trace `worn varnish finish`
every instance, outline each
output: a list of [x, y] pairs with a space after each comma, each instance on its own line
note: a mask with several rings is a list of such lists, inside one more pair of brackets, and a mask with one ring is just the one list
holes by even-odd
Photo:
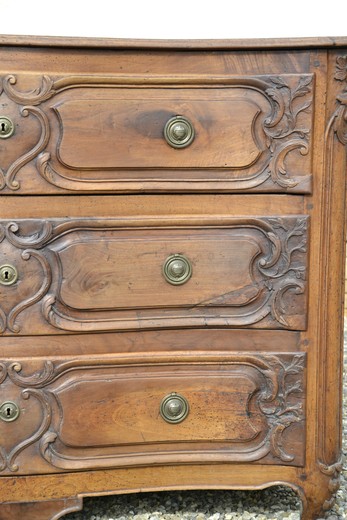
[[[3, 333], [25, 334], [54, 333], [56, 329], [67, 332], [144, 329], [153, 328], [213, 326], [259, 326], [266, 328], [304, 329], [306, 324], [308, 218], [302, 215], [281, 217], [207, 218], [202, 217], [178, 218], [105, 219], [54, 220], [36, 221], [3, 221], [0, 226], [4, 259], [11, 265], [16, 265], [19, 280], [12, 287], [2, 286], [0, 292], [3, 302], [0, 314], [0, 329]], [[191, 277], [179, 287], [168, 282], [162, 272], [168, 257], [184, 254], [191, 267]], [[27, 311], [33, 316], [25, 318]], [[129, 264], [134, 266], [129, 274]]]
[[[15, 126], [14, 136], [0, 140], [0, 266], [14, 265], [19, 277], [14, 284], [0, 286], [0, 400], [5, 420], [15, 402], [20, 416], [14, 421], [0, 420], [0, 519], [54, 520], [82, 507], [82, 496], [166, 489], [261, 489], [281, 482], [297, 490], [303, 502], [302, 519], [316, 519], [330, 507], [341, 469], [341, 357], [346, 153], [347, 39], [167, 42], [4, 37], [0, 39], [1, 116], [10, 117]], [[166, 121], [177, 115], [187, 117], [195, 129], [194, 139], [187, 148], [175, 149], [163, 139]], [[184, 257], [192, 270], [183, 284], [167, 282], [166, 261]], [[163, 420], [162, 399], [170, 398], [173, 412], [177, 413], [177, 394], [188, 402], [187, 417], [176, 423]], [[182, 265], [178, 262], [172, 271], [180, 277]]]

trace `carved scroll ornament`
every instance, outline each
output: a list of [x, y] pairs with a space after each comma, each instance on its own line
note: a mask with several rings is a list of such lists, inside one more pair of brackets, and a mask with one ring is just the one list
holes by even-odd
[[347, 56], [341, 56], [337, 58], [336, 63], [335, 79], [344, 83], [344, 89], [337, 95], [337, 107], [328, 125], [327, 131], [328, 135], [333, 131], [335, 133], [341, 144], [347, 146]]
[[[111, 360], [94, 359], [82, 361], [76, 360], [60, 363], [45, 362], [42, 369], [30, 375], [21, 375], [22, 365], [17, 362], [0, 362], [0, 385], [7, 380], [15, 387], [23, 388], [21, 398], [25, 400], [36, 398], [42, 411], [38, 414], [36, 430], [27, 438], [15, 445], [8, 452], [0, 445], [0, 471], [18, 472], [20, 468], [16, 460], [26, 449], [35, 443], [39, 443], [41, 454], [44, 460], [59, 471], [64, 470], [119, 466], [130, 463], [126, 457], [100, 449], [99, 455], [90, 455], [87, 448], [76, 451], [74, 456], [64, 454], [66, 448], [59, 436], [60, 427], [65, 415], [71, 413], [72, 409], [61, 409], [60, 414], [53, 414], [53, 406], [59, 406], [59, 387], [64, 384], [65, 378], [78, 374], [78, 380], [93, 373], [95, 378], [100, 370], [102, 379], [106, 368], [110, 376], [121, 367], [139, 363], [142, 359], [130, 357], [118, 360], [115, 366]], [[230, 355], [223, 360], [223, 365], [251, 367], [255, 377], [261, 382], [255, 396], [257, 408], [267, 424], [264, 434], [256, 442], [252, 440], [251, 445], [242, 449], [238, 448], [233, 449], [233, 443], [229, 442], [226, 450], [217, 449], [215, 456], [216, 460], [221, 457], [237, 461], [261, 460], [269, 455], [280, 463], [295, 463], [295, 456], [286, 450], [283, 434], [292, 424], [304, 422], [304, 410], [302, 401], [305, 361], [305, 354], [283, 355], [274, 355], [270, 354], [256, 355], [246, 353], [242, 355]], [[195, 456], [196, 460], [202, 460], [205, 450], [200, 451], [197, 444], [196, 453], [190, 449], [187, 455], [190, 459]], [[216, 362], [212, 354], [205, 361]], [[167, 459], [172, 461], [176, 458], [174, 453]], [[160, 355], [156, 363], [164, 361]], [[146, 458], [146, 452], [137, 456]], [[162, 458], [165, 463], [166, 457], [163, 452]], [[156, 445], [156, 454], [161, 455]], [[244, 413], [250, 414], [247, 409]], [[250, 423], [252, 418], [248, 415]]]
[[[183, 292], [179, 310], [167, 308], [163, 311], [163, 304], [148, 309], [139, 307], [139, 311], [122, 312], [121, 294], [112, 308], [112, 298], [116, 297], [112, 289], [109, 309], [75, 309], [71, 307], [72, 303], [65, 304], [61, 289], [63, 279], [61, 269], [64, 263], [60, 252], [68, 242], [72, 251], [79, 232], [84, 233], [85, 239], [79, 238], [77, 244], [83, 244], [87, 251], [105, 243], [105, 237], [114, 240], [118, 229], [131, 226], [135, 233], [146, 225], [156, 228], [161, 240], [167, 240], [166, 226], [172, 227], [172, 220], [163, 218], [158, 228], [158, 221], [149, 219], [139, 221], [128, 219], [118, 221], [109, 219], [95, 220], [88, 219], [61, 221], [44, 221], [37, 230], [36, 224], [31, 234], [21, 235], [21, 223], [9, 222], [0, 225], [0, 239], [10, 245], [12, 257], [36, 263], [36, 271], [41, 281], [38, 287], [31, 296], [22, 301], [8, 299], [7, 306], [12, 303], [12, 307], [7, 311], [0, 305], [0, 318], [1, 332], [9, 331], [16, 334], [21, 332], [20, 315], [27, 309], [41, 302], [42, 316], [46, 322], [45, 333], [53, 332], [56, 328], [67, 331], [77, 331], [120, 330], [169, 326], [229, 325], [234, 326], [253, 325], [266, 319], [268, 328], [295, 328], [304, 326], [305, 312], [297, 315], [301, 321], [292, 322], [287, 312], [286, 301], [289, 294], [305, 299], [306, 277], [306, 247], [308, 218], [304, 216], [293, 217], [251, 218], [247, 219], [237, 218], [224, 219], [213, 222], [209, 219], [199, 219], [193, 224], [205, 233], [212, 229], [226, 230], [226, 238], [231, 240], [235, 236], [243, 236], [244, 243], [249, 243], [253, 251], [259, 250], [255, 258], [249, 257], [249, 267], [244, 266], [245, 278], [249, 269], [245, 285], [249, 279], [251, 284], [238, 288], [233, 281], [229, 290], [245, 295], [234, 300], [227, 294], [219, 294], [211, 299], [194, 305], [185, 302]], [[187, 221], [183, 219], [174, 222], [178, 230], [185, 229]], [[117, 259], [117, 248], [112, 244], [112, 258]], [[76, 294], [81, 294], [85, 288], [76, 285]], [[26, 320], [26, 330], [30, 330], [30, 320]], [[100, 271], [99, 283], [103, 283], [103, 275]], [[127, 241], [133, 237], [131, 230]], [[71, 265], [71, 260], [66, 259], [67, 264]], [[160, 265], [157, 276], [161, 276]], [[105, 273], [107, 277], [117, 275]], [[97, 238], [103, 232], [102, 240]]]
[[[145, 82], [148, 87], [189, 85], [193, 88], [200, 88], [207, 85], [227, 85], [231, 88], [243, 88], [247, 91], [256, 91], [262, 95], [270, 108], [267, 114], [263, 114], [262, 137], [266, 142], [265, 148], [262, 152], [266, 160], [260, 161], [259, 169], [250, 175], [236, 176], [231, 175], [229, 179], [231, 190], [244, 190], [255, 189], [265, 183], [269, 183], [277, 190], [294, 190], [302, 184], [304, 191], [308, 189], [311, 173], [297, 177], [287, 170], [286, 160], [294, 150], [305, 156], [309, 153], [310, 125], [305, 118], [306, 126], [302, 126], [302, 114], [307, 113], [312, 103], [312, 89], [313, 75], [295, 76], [296, 85], [285, 76], [262, 76], [246, 77], [242, 79], [225, 77], [182, 77], [179, 84], [175, 78], [155, 76], [146, 78], [118, 76], [97, 77], [79, 76], [68, 77], [55, 80], [48, 76], [43, 76], [39, 87], [30, 91], [17, 91], [17, 76], [9, 75], [3, 78], [1, 90], [11, 102], [18, 105], [22, 117], [34, 116], [39, 123], [41, 135], [35, 146], [13, 162], [7, 171], [0, 168], [0, 189], [18, 190], [22, 187], [16, 177], [19, 171], [30, 162], [35, 161], [34, 165], [40, 176], [53, 186], [69, 190], [86, 191], [90, 190], [113, 191], [119, 189], [119, 181], [115, 178], [94, 178], [89, 175], [76, 177], [73, 171], [64, 169], [56, 160], [52, 163], [52, 152], [48, 145], [51, 138], [50, 122], [53, 115], [49, 100], [70, 89], [97, 87], [114, 88], [128, 86], [141, 86]], [[128, 176], [125, 180], [131, 186], [132, 178]], [[60, 121], [60, 134], [63, 128]]]

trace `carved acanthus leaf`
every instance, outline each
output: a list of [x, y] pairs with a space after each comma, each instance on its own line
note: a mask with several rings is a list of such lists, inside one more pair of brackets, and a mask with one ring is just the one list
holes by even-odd
[[337, 107], [330, 120], [327, 127], [327, 139], [332, 131], [334, 132], [339, 140], [343, 145], [347, 146], [347, 56], [339, 56], [336, 61], [336, 69], [334, 77], [336, 80], [344, 82], [344, 89], [336, 96], [337, 103]]
[[[265, 117], [262, 130], [265, 135], [268, 150], [265, 154], [269, 158], [262, 163], [257, 173], [243, 178], [231, 176], [229, 180], [235, 190], [247, 190], [260, 186], [269, 179], [283, 189], [292, 189], [303, 181], [306, 177], [293, 177], [292, 173], [287, 171], [286, 158], [292, 151], [297, 150], [303, 155], [308, 153], [309, 128], [301, 127], [300, 113], [308, 110], [312, 102], [311, 87], [313, 74], [300, 76], [295, 86], [284, 76], [273, 76], [262, 79], [258, 77], [245, 77], [243, 87], [247, 89], [255, 89], [268, 99], [271, 111]], [[12, 74], [2, 79], [3, 90], [10, 100], [25, 107], [21, 109], [24, 117], [31, 114], [38, 118], [41, 126], [41, 138], [35, 147], [16, 160], [10, 167], [7, 173], [0, 169], [0, 190], [6, 188], [17, 191], [20, 187], [19, 183], [15, 178], [18, 172], [29, 162], [42, 153], [36, 164], [39, 174], [49, 183], [66, 190], [92, 190], [113, 191], [119, 188], [117, 179], [111, 179], [107, 176], [91, 180], [90, 175], [74, 177], [72, 172], [59, 168], [54, 168], [50, 161], [51, 153], [45, 149], [51, 136], [48, 119], [44, 112], [36, 107], [61, 92], [71, 88], [88, 88], [92, 86], [109, 87], [130, 84], [160, 84], [176, 84], [177, 80], [167, 77], [123, 77], [118, 75], [112, 76], [69, 76], [55, 80], [47, 75], [42, 76], [40, 86], [28, 91], [17, 90], [17, 77]], [[200, 81], [182, 77], [181, 82], [193, 85]], [[229, 78], [228, 84], [240, 86], [238, 78]], [[211, 78], [212, 82], [218, 83], [218, 78]], [[201, 78], [200, 82], [206, 83], [206, 78]], [[304, 98], [303, 102], [299, 102], [299, 98]], [[130, 178], [127, 182], [133, 182]]]
[[[259, 396], [258, 404], [262, 412], [266, 416], [271, 427], [269, 433], [269, 438], [271, 447], [271, 451], [274, 456], [286, 462], [290, 462], [294, 460], [294, 456], [287, 453], [283, 447], [282, 436], [284, 431], [292, 424], [303, 421], [303, 410], [301, 402], [290, 404], [290, 397], [294, 394], [303, 393], [302, 382], [302, 376], [305, 365], [305, 354], [295, 354], [289, 363], [285, 363], [276, 356], [266, 356], [266, 360], [272, 370], [276, 373], [277, 390], [274, 396], [272, 392], [272, 381], [270, 381], [270, 387], [265, 389]], [[288, 383], [288, 377], [292, 378]]]
[[336, 68], [334, 78], [337, 80], [342, 81], [346, 81], [347, 79], [347, 56], [338, 56], [336, 60]]
[[[269, 257], [260, 259], [258, 263], [259, 270], [265, 277], [273, 279], [281, 278], [288, 273], [292, 273], [296, 279], [305, 280], [305, 266], [300, 263], [292, 261], [294, 253], [306, 253], [307, 235], [307, 218], [302, 217], [298, 218], [293, 222], [292, 226], [288, 226], [288, 222], [280, 217], [266, 219], [272, 227], [272, 231], [268, 232], [269, 240], [275, 244], [275, 255], [273, 251]], [[276, 236], [276, 242], [273, 241]]]
[[271, 152], [271, 157], [269, 165], [269, 172], [274, 183], [279, 185], [284, 188], [292, 188], [298, 184], [300, 180], [288, 176], [285, 164], [285, 158], [291, 151], [296, 149], [300, 151], [301, 155], [306, 155], [309, 150], [308, 140], [309, 136], [309, 129], [300, 127], [298, 123], [298, 117], [300, 113], [308, 110], [313, 102], [311, 98], [303, 103], [298, 103], [298, 98], [303, 97], [311, 92], [312, 76], [301, 76], [296, 87], [292, 88], [282, 76], [270, 77], [271, 86], [265, 91], [272, 101], [272, 113], [264, 120], [264, 131], [267, 137], [267, 145]]
[[[320, 471], [326, 476], [330, 477], [329, 481], [328, 488], [331, 493], [336, 493], [340, 486], [340, 475], [343, 469], [342, 455], [341, 458], [335, 463], [331, 465], [328, 465], [319, 460], [318, 461], [318, 466]], [[325, 501], [322, 508], [326, 511], [332, 508], [335, 502], [335, 496], [332, 496], [331, 499]]]
[[[54, 467], [69, 469], [72, 460], [75, 469], [80, 465], [85, 468], [98, 466], [98, 457], [89, 457], [88, 450], [80, 450], [76, 457], [65, 457], [64, 453], [58, 453], [64, 444], [59, 436], [59, 424], [52, 425], [52, 409], [53, 401], [59, 400], [56, 386], [57, 380], [62, 378], [63, 386], [65, 376], [70, 377], [72, 371], [101, 371], [102, 375], [106, 369], [114, 370], [120, 367], [139, 363], [138, 357], [130, 354], [117, 361], [98, 358], [82, 360], [77, 359], [55, 364], [48, 360], [41, 369], [30, 375], [20, 375], [23, 366], [18, 362], [0, 362], [0, 383], [8, 377], [16, 386], [23, 388], [21, 394], [22, 399], [34, 398], [40, 403], [39, 424], [34, 433], [7, 452], [4, 448], [0, 446], [0, 470], [19, 471], [16, 459], [20, 453], [34, 443], [39, 442], [41, 456]], [[252, 460], [258, 460], [270, 454], [284, 462], [291, 462], [295, 458], [285, 451], [283, 435], [284, 431], [294, 423], [304, 420], [301, 396], [306, 354], [301, 353], [283, 357], [270, 354], [246, 354], [228, 356], [227, 364], [251, 367], [260, 375], [257, 405], [267, 422], [267, 434], [253, 448], [254, 452]], [[116, 454], [106, 457], [100, 452], [100, 461], [112, 465], [122, 462]], [[155, 363], [169, 362], [164, 355], [164, 359], [157, 359]], [[251, 452], [247, 449], [244, 456], [248, 457]], [[55, 391], [50, 385], [54, 382]], [[233, 453], [231, 445], [228, 449]], [[238, 450], [234, 455], [238, 458]], [[64, 418], [61, 413], [60, 421]]]

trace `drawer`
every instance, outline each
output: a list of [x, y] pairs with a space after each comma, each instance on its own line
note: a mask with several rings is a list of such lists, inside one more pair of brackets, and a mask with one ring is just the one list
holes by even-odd
[[306, 326], [307, 308], [307, 253], [308, 217], [301, 215], [278, 217], [183, 217], [104, 219], [21, 220], [17, 222], [2, 221], [0, 281], [1, 312], [0, 319], [2, 333], [27, 335], [72, 332], [120, 331], [146, 329], [202, 327], [253, 327], [304, 330]]
[[117, 359], [92, 357], [60, 361], [50, 360], [33, 365], [32, 361], [2, 363], [1, 403], [8, 407], [10, 415], [16, 413], [20, 415], [12, 420], [0, 420], [1, 439], [5, 439], [1, 455], [1, 469], [4, 475], [16, 467], [19, 474], [30, 472], [55, 472], [148, 464], [227, 462], [258, 462], [262, 464], [287, 464], [298, 466], [304, 465], [305, 439], [305, 400], [304, 396], [306, 359], [304, 353], [220, 353], [197, 355], [179, 353], [175, 356], [165, 353], [157, 354], [152, 362], [149, 356], [129, 355]]
[[54, 78], [47, 76], [9, 75], [4, 79], [1, 97], [4, 116], [12, 119], [14, 134], [2, 142], [0, 186], [5, 194], [80, 192], [217, 192], [238, 191], [311, 193], [312, 104], [314, 95], [313, 74], [285, 74], [275, 76], [269, 75], [240, 76], [222, 75], [213, 77], [205, 75], [159, 76], [69, 76]]

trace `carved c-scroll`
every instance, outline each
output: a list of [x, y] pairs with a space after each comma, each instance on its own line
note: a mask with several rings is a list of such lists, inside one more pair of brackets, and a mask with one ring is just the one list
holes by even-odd
[[[266, 164], [262, 164], [258, 172], [246, 177], [230, 177], [231, 189], [246, 190], [255, 188], [270, 179], [275, 186], [288, 190], [295, 188], [298, 184], [307, 182], [310, 175], [295, 178], [287, 172], [285, 160], [292, 151], [297, 150], [302, 155], [306, 155], [309, 151], [310, 128], [301, 127], [300, 114], [309, 110], [312, 102], [312, 88], [313, 74], [299, 76], [295, 87], [289, 82], [285, 76], [264, 76], [244, 77], [243, 79], [226, 77], [182, 76], [179, 81], [173, 77], [150, 76], [146, 78], [134, 76], [71, 76], [54, 80], [50, 76], [44, 75], [38, 88], [25, 92], [18, 91], [15, 87], [18, 79], [13, 75], [8, 75], [2, 81], [3, 91], [14, 103], [27, 105], [21, 108], [22, 117], [31, 114], [37, 118], [41, 126], [41, 135], [39, 141], [32, 149], [14, 162], [6, 172], [0, 168], [0, 190], [6, 187], [12, 190], [17, 190], [21, 187], [15, 177], [22, 167], [37, 157], [36, 166], [38, 172], [50, 185], [69, 190], [92, 190], [113, 191], [119, 189], [117, 179], [102, 178], [94, 179], [73, 176], [73, 172], [58, 171], [51, 163], [51, 153], [46, 150], [50, 137], [49, 121], [45, 112], [37, 107], [65, 90], [78, 88], [99, 87], [114, 88], [127, 85], [152, 86], [176, 86], [189, 85], [193, 88], [208, 85], [216, 85], [216, 89], [220, 84], [257, 91], [269, 102], [269, 113], [265, 114], [262, 130], [265, 137], [268, 157]], [[304, 98], [304, 102], [300, 103], [298, 98]], [[126, 182], [133, 182], [130, 178]]]
[[[51, 326], [64, 330], [88, 331], [93, 330], [122, 330], [126, 328], [161, 327], [175, 319], [175, 326], [182, 326], [187, 319], [192, 327], [207, 322], [212, 325], [225, 324], [227, 319], [230, 326], [253, 325], [270, 315], [275, 324], [288, 328], [294, 328], [288, 319], [285, 304], [287, 292], [296, 295], [304, 294], [306, 285], [306, 263], [307, 217], [301, 216], [286, 218], [241, 218], [219, 219], [215, 222], [210, 219], [197, 219], [196, 226], [206, 230], [215, 228], [244, 229], [247, 234], [249, 228], [259, 234], [257, 239], [260, 253], [250, 263], [250, 279], [257, 290], [257, 296], [239, 305], [239, 312], [223, 311], [222, 317], [209, 310], [220, 305], [223, 294], [190, 308], [177, 320], [177, 311], [171, 309], [166, 313], [151, 314], [149, 321], [145, 310], [143, 315], [127, 315], [107, 313], [97, 309], [86, 311], [67, 308], [60, 296], [59, 288], [61, 283], [58, 270], [51, 263], [59, 260], [59, 240], [70, 234], [73, 245], [73, 234], [79, 231], [95, 232], [108, 231], [113, 232], [124, 226], [141, 229], [145, 226], [159, 228], [157, 219], [133, 220], [92, 219], [45, 221], [41, 222], [39, 230], [23, 236], [17, 222], [4, 223], [0, 228], [1, 234], [12, 246], [21, 250], [21, 259], [27, 261], [32, 258], [41, 266], [42, 281], [40, 286], [32, 296], [14, 305], [7, 315], [0, 307], [0, 328], [3, 333], [7, 327], [13, 333], [21, 332], [17, 320], [19, 313], [42, 300], [42, 315]], [[174, 226], [184, 229], [189, 222], [185, 219], [162, 219], [159, 227]], [[52, 286], [53, 272], [56, 280]], [[114, 307], [113, 312], [120, 311]]]
[[[50, 426], [52, 417], [52, 409], [49, 394], [41, 389], [45, 384], [48, 380], [45, 369], [42, 374], [36, 374], [30, 377], [13, 377], [13, 372], [20, 372], [22, 368], [21, 363], [12, 363], [8, 364], [2, 363], [0, 365], [1, 369], [0, 384], [8, 377], [16, 384], [25, 388], [21, 392], [22, 399], [27, 400], [33, 397], [41, 404], [42, 416], [41, 422], [35, 432], [26, 439], [17, 444], [8, 454], [3, 446], [0, 446], [0, 471], [4, 471], [6, 468], [13, 472], [17, 472], [19, 467], [15, 460], [21, 452], [39, 440], [47, 431]], [[40, 389], [34, 389], [35, 386]]]
[[[121, 466], [123, 459], [115, 454], [104, 455], [101, 451], [100, 456], [91, 456], [83, 449], [75, 456], [65, 455], [56, 444], [58, 440], [60, 447], [64, 447], [59, 439], [59, 424], [63, 417], [63, 413], [71, 413], [71, 410], [62, 410], [55, 428], [52, 423], [52, 408], [53, 400], [59, 402], [57, 381], [61, 380], [64, 386], [64, 376], [72, 377], [74, 372], [94, 372], [96, 376], [98, 370], [109, 369], [113, 372], [122, 367], [129, 367], [133, 364], [148, 363], [148, 359], [126, 354], [115, 362], [111, 359], [99, 359], [73, 360], [55, 363], [46, 360], [42, 370], [30, 375], [21, 375], [22, 366], [19, 362], [0, 363], [0, 384], [8, 377], [13, 384], [23, 389], [21, 395], [23, 399], [35, 398], [41, 405], [42, 415], [39, 426], [34, 433], [11, 449], [9, 453], [0, 445], [0, 471], [8, 470], [14, 472], [20, 470], [15, 460], [21, 452], [35, 443], [39, 443], [42, 457], [53, 466], [59, 469], [94, 468], [103, 466]], [[304, 421], [304, 414], [302, 398], [305, 362], [305, 354], [282, 355], [245, 353], [241, 354], [231, 354], [222, 360], [213, 354], [207, 354], [204, 358], [204, 362], [221, 363], [224, 365], [251, 367], [259, 374], [260, 378], [257, 384], [256, 406], [266, 419], [267, 425], [265, 436], [254, 445], [246, 448], [244, 452], [237, 449], [233, 451], [232, 442], [222, 454], [219, 447], [215, 458], [228, 456], [237, 460], [259, 460], [270, 454], [276, 459], [286, 463], [294, 461], [294, 455], [288, 454], [283, 443], [283, 432], [293, 424]], [[154, 359], [153, 364], [172, 364], [167, 355], [163, 354]], [[201, 361], [201, 357], [195, 358], [190, 356], [188, 363]], [[204, 454], [197, 449], [197, 458]], [[191, 459], [193, 453], [190, 449], [188, 455]]]

